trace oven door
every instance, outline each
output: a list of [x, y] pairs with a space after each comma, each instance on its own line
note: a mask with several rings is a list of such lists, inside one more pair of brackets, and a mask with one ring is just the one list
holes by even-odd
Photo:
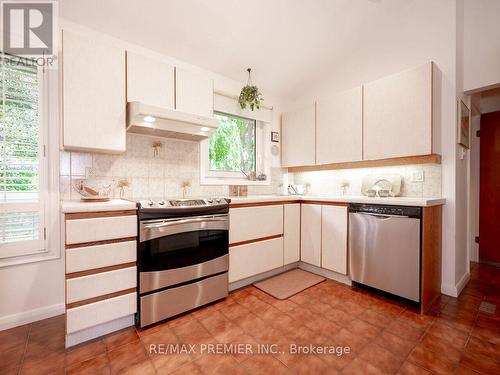
[[138, 258], [140, 277], [139, 281], [141, 294], [223, 272], [227, 272], [229, 264], [228, 254], [229, 236], [229, 218], [227, 214], [190, 217], [181, 219], [153, 220], [141, 221], [140, 225]]

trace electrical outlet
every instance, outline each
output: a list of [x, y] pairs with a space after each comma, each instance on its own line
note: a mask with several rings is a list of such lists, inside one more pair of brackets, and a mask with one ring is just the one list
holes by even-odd
[[416, 171], [412, 173], [411, 178], [411, 182], [424, 182], [424, 171]]

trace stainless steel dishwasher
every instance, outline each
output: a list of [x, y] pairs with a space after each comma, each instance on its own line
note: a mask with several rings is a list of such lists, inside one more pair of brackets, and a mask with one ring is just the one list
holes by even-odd
[[420, 265], [421, 243], [421, 223], [422, 209], [418, 207], [354, 204], [349, 207], [349, 254], [350, 276], [353, 282], [371, 287], [416, 302], [420, 302]]

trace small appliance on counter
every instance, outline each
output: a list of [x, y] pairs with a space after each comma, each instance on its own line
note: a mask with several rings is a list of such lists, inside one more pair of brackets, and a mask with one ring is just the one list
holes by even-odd
[[226, 297], [228, 292], [229, 248], [229, 207], [230, 199], [222, 198], [207, 198], [209, 199], [151, 200], [137, 201], [139, 225], [138, 248], [138, 317], [137, 322], [140, 327], [144, 327], [195, 308]]
[[363, 195], [370, 197], [375, 197], [377, 196], [383, 198], [391, 197], [395, 197], [399, 196], [401, 192], [402, 180], [401, 175], [397, 174], [388, 174], [384, 175], [368, 175], [363, 177], [361, 191]]

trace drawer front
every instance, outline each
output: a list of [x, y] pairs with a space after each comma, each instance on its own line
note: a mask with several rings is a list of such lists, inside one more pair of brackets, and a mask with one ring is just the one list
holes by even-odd
[[74, 244], [123, 238], [133, 237], [137, 236], [137, 215], [128, 215], [126, 216], [106, 217], [70, 220], [66, 220], [66, 244]]
[[75, 332], [104, 323], [136, 313], [137, 307], [137, 293], [131, 293], [125, 295], [70, 309], [66, 310], [67, 324], [66, 328], [68, 334]]
[[238, 208], [234, 208], [230, 209], [230, 223], [229, 242], [234, 243], [277, 235], [283, 233], [283, 205], [272, 205], [270, 206]]
[[69, 279], [66, 282], [67, 304], [72, 303], [128, 289], [136, 287], [137, 283], [137, 267], [130, 267], [122, 269], [85, 276]]
[[230, 257], [229, 270], [229, 282], [237, 281], [249, 277], [283, 266], [283, 237], [279, 238], [256, 242], [239, 246], [231, 247], [229, 253]]
[[127, 241], [125, 242], [121, 242], [99, 245], [74, 248], [66, 250], [66, 273], [70, 273], [94, 269], [132, 262], [136, 262], [137, 252], [137, 245], [136, 241]]

